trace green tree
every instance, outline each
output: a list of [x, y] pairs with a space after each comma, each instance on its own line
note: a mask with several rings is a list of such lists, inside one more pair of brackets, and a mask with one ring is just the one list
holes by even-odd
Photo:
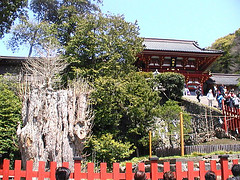
[[95, 124], [93, 128], [93, 133], [99, 137], [103, 134], [109, 133], [113, 134], [114, 138], [127, 142], [133, 143], [137, 148], [137, 155], [139, 152], [143, 154], [145, 153], [148, 147], [146, 145], [146, 140], [148, 136], [148, 131], [154, 127], [155, 119], [159, 108], [160, 96], [159, 98], [158, 93], [151, 88], [146, 80], [140, 73], [133, 72], [128, 74], [124, 77], [116, 79], [109, 77], [101, 77], [96, 80], [94, 85], [96, 90], [92, 94], [93, 107], [95, 111]]
[[233, 65], [232, 54], [231, 56], [230, 50], [232, 46], [235, 35], [233, 34], [229, 34], [229, 35], [222, 38], [217, 39], [212, 45], [211, 48], [221, 50], [225, 51], [224, 52], [223, 56], [218, 59], [212, 66], [211, 71], [214, 72], [218, 72], [227, 73], [231, 72], [231, 69]]
[[[44, 43], [41, 41], [48, 41], [51, 36], [51, 40], [55, 39], [54, 41], [58, 40], [58, 44], [61, 44], [61, 47], [59, 47], [59, 51], [63, 51], [63, 45], [66, 45], [74, 33], [76, 29], [76, 22], [78, 18], [80, 20], [84, 18], [85, 14], [98, 10], [98, 6], [92, 3], [88, 0], [65, 0], [61, 1], [57, 0], [30, 0], [30, 8], [34, 14], [35, 18], [31, 19], [27, 16], [21, 16], [20, 22], [13, 30], [12, 37], [9, 42], [9, 47], [14, 51], [18, 50], [19, 46], [24, 44], [30, 46], [29, 55], [30, 57], [34, 48], [40, 48]], [[100, 0], [96, 2], [101, 2]]]
[[50, 23], [51, 24], [53, 23], [58, 25], [58, 38], [62, 45], [67, 45], [67, 44], [71, 38], [72, 35], [75, 34], [76, 28], [76, 22], [82, 19], [87, 15], [85, 14], [90, 14], [100, 10], [99, 9], [98, 4], [101, 4], [101, 0], [95, 0], [96, 3], [91, 2], [93, 1], [87, 0], [61, 0], [63, 1], [55, 0], [47, 0], [49, 1], [41, 0], [32, 0], [30, 5], [31, 9], [35, 14], [38, 20], [42, 22], [42, 21], [46, 21]]
[[235, 31], [235, 33], [230, 34], [224, 37], [218, 39], [212, 44], [211, 48], [214, 49], [222, 50], [224, 51], [223, 56], [220, 57], [217, 61], [213, 63], [210, 70], [213, 72], [222, 73], [240, 73], [240, 52], [239, 54], [240, 48], [240, 27], [239, 29]]
[[17, 51], [21, 45], [24, 45], [29, 46], [29, 58], [32, 54], [32, 52], [35, 52], [34, 56], [35, 55], [40, 51], [45, 48], [47, 44], [51, 45], [50, 44], [55, 46], [55, 48], [59, 47], [60, 50], [60, 46], [59, 42], [56, 37], [57, 37], [57, 26], [54, 24], [49, 24], [48, 22], [44, 22], [38, 23], [29, 22], [28, 19], [22, 19], [23, 23], [16, 26], [12, 29], [12, 36], [8, 43], [8, 45], [12, 50], [13, 51]]
[[164, 102], [169, 99], [176, 100], [182, 97], [183, 93], [182, 94], [182, 90], [184, 87], [185, 78], [182, 74], [170, 72], [165, 72], [167, 73], [161, 73], [159, 74], [153, 79], [152, 86], [157, 87], [161, 97], [163, 98]]
[[70, 64], [69, 69], [69, 76], [74, 78], [77, 74], [92, 79], [96, 78], [100, 76], [117, 76], [129, 73], [134, 67], [133, 63], [136, 61], [136, 57], [137, 53], [141, 52], [143, 47], [142, 44], [142, 38], [138, 37], [139, 35], [139, 30], [136, 23], [132, 23], [126, 22], [122, 16], [105, 15], [101, 14], [95, 15], [88, 15], [85, 19], [78, 22], [76, 30], [76, 34], [72, 37], [66, 48], [65, 56], [67, 57]]
[[0, 130], [0, 154], [3, 154], [4, 157], [9, 159], [13, 161], [14, 160], [20, 156], [18, 145], [18, 142], [16, 134], [17, 127], [18, 125], [21, 121], [21, 102], [19, 98], [11, 89], [11, 87], [14, 87], [7, 81], [2, 77], [0, 77]]
[[27, 0], [1, 0], [0, 3], [1, 10], [0, 11], [0, 37], [1, 39], [4, 35], [6, 33], [9, 31], [16, 18], [24, 14], [24, 12], [23, 8], [26, 7], [27, 3]]

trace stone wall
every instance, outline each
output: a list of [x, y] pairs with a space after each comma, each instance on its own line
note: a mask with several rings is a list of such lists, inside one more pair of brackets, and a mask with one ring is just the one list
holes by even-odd
[[192, 128], [192, 133], [189, 138], [185, 143], [188, 145], [199, 144], [199, 143], [213, 140], [215, 138], [216, 134], [215, 132], [216, 128], [220, 128], [221, 129], [223, 125], [223, 119], [221, 111], [213, 107], [210, 107], [206, 105], [201, 104], [197, 102], [182, 98], [181, 103], [181, 105], [184, 109], [186, 111], [190, 114], [191, 114], [192, 120], [191, 119], [192, 123], [193, 130]]

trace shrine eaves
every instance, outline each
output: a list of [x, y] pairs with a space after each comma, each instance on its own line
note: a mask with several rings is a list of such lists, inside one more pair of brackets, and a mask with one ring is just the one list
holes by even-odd
[[140, 71], [151, 72], [157, 71], [161, 73], [162, 72], [174, 72], [183, 74], [185, 77], [185, 83], [192, 82], [197, 82], [202, 84], [211, 76], [207, 70], [210, 65], [220, 57], [223, 53], [223, 51], [217, 50], [210, 50], [199, 47], [196, 41], [184, 40], [165, 39], [151, 38], [144, 38], [144, 50], [138, 55], [138, 59], [136, 65]]

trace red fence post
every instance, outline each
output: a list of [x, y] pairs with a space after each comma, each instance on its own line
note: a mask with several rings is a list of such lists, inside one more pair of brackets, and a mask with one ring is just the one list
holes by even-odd
[[9, 172], [10, 160], [4, 159], [3, 162], [3, 176], [2, 180], [9, 180]]
[[55, 180], [55, 172], [57, 167], [57, 163], [52, 161], [51, 163], [50, 161], [50, 180]]
[[205, 177], [206, 170], [205, 169], [205, 162], [203, 161], [199, 161], [199, 173], [200, 179], [204, 179]]
[[81, 163], [82, 157], [73, 157], [74, 163], [74, 175], [73, 176], [74, 180], [80, 180], [81, 168]]
[[221, 169], [221, 174], [222, 180], [226, 180], [229, 176], [228, 161], [228, 159], [229, 155], [221, 155], [217, 157], [221, 158], [220, 159]]
[[176, 164], [176, 180], [182, 180], [184, 177], [184, 172], [182, 170], [182, 162], [177, 161]]
[[34, 161], [31, 160], [27, 161], [26, 166], [26, 180], [32, 180], [33, 174], [33, 162]]
[[88, 171], [87, 178], [89, 180], [94, 180], [94, 163], [88, 163], [87, 168], [87, 173]]
[[189, 180], [194, 180], [194, 162], [192, 161], [188, 161], [187, 165], [188, 163], [188, 170], [187, 175]]
[[125, 178], [127, 180], [132, 180], [133, 178], [132, 167], [132, 163], [126, 163], [126, 167]]
[[41, 161], [39, 161], [38, 175], [38, 180], [44, 180], [45, 176], [45, 162]]
[[157, 157], [153, 157], [149, 158], [151, 165], [151, 166], [150, 169], [151, 167], [150, 176], [151, 180], [158, 180], [158, 162], [159, 158]]
[[21, 160], [15, 160], [14, 169], [14, 180], [20, 180], [21, 178]]
[[119, 163], [113, 163], [113, 179], [116, 180], [120, 179], [119, 167]]
[[107, 172], [107, 163], [100, 163], [100, 178], [101, 180], [105, 180], [108, 179]]

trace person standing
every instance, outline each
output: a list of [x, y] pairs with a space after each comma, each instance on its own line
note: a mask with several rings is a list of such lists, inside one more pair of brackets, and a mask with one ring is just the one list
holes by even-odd
[[221, 94], [220, 94], [217, 99], [218, 105], [218, 107], [221, 111], [222, 109], [222, 102], [224, 99], [223, 95]]
[[212, 103], [214, 99], [214, 96], [212, 92], [212, 89], [210, 89], [207, 95], [208, 103], [209, 106], [212, 107]]
[[223, 83], [220, 87], [219, 85], [219, 90], [222, 95], [224, 95], [224, 86]]
[[234, 108], [239, 109], [239, 104], [240, 100], [234, 93], [233, 98], [233, 102]]
[[196, 91], [195, 90], [197, 97], [196, 97], [198, 101], [199, 102], [200, 102], [201, 88], [199, 85]]

